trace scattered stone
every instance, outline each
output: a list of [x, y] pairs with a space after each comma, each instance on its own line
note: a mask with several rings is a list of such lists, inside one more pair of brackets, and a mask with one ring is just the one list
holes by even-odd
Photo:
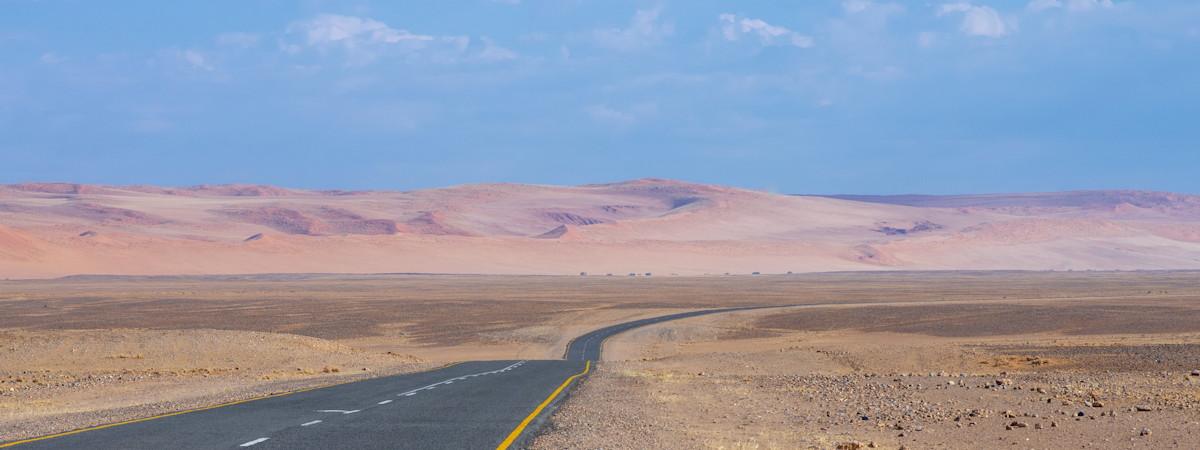
[[1148, 428], [1142, 428], [1139, 433], [1140, 436], [1147, 436], [1151, 435], [1152, 431]]
[[1139, 412], [1145, 412], [1154, 411], [1152, 410], [1154, 409], [1149, 406], [1142, 405], [1138, 405], [1134, 407], [1135, 410]]

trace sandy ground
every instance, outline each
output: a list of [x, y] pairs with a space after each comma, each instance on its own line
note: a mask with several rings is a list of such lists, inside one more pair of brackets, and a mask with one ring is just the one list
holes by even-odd
[[[1200, 319], [1200, 297], [1194, 288], [1174, 292], [1150, 285], [1139, 297], [1111, 296], [1099, 288], [1090, 296], [1043, 299], [1002, 298], [935, 302], [910, 301], [887, 305], [847, 305], [750, 312], [704, 317], [652, 326], [613, 338], [606, 345], [606, 361], [572, 396], [532, 447], [537, 449], [586, 448], [909, 448], [1195, 448], [1200, 439], [1200, 371]], [[971, 286], [933, 282], [924, 287], [930, 296]]]
[[661, 179], [644, 179], [600, 185], [571, 186], [483, 184], [404, 192], [307, 191], [267, 186], [231, 185], [178, 188], [37, 183], [0, 186], [0, 278], [45, 278], [79, 274], [143, 275], [284, 273], [381, 272], [516, 274], [641, 273], [697, 275], [872, 270], [1075, 270], [1200, 269], [1200, 196], [1142, 191], [1104, 191], [968, 196], [834, 198], [790, 195]]
[[[958, 392], [940, 386], [949, 381], [975, 395], [1033, 395], [1029, 388], [1043, 387], [1047, 395], [1076, 403], [1055, 408], [1074, 413], [1084, 393], [1103, 388], [1103, 400], [1122, 408], [1146, 404], [1157, 410], [1136, 415], [1117, 409], [1119, 422], [1155, 414], [1185, 414], [1173, 408], [1191, 405], [1183, 380], [1196, 352], [1194, 303], [1200, 296], [1200, 274], [1193, 272], [1095, 273], [843, 273], [779, 276], [681, 277], [609, 277], [326, 275], [119, 278], [81, 277], [58, 280], [0, 282], [0, 441], [361, 378], [426, 369], [461, 360], [559, 357], [570, 338], [604, 325], [685, 310], [742, 305], [811, 305], [787, 310], [727, 315], [638, 330], [611, 342], [605, 354], [621, 361], [603, 365], [555, 420], [555, 431], [538, 444], [544, 447], [640, 447], [656, 442], [665, 447], [742, 446], [771, 441], [782, 447], [806, 446], [809, 438], [876, 440], [880, 445], [936, 434], [878, 428], [879, 423], [932, 430], [951, 425], [929, 418], [969, 412], [965, 403], [946, 410], [908, 404], [914, 397], [933, 404], [950, 401], [924, 395]], [[975, 430], [993, 426], [1004, 409], [1041, 416], [1021, 419], [1032, 428], [1053, 412], [998, 401], [981, 405]], [[1154, 443], [1180, 435], [1186, 416], [1171, 415], [1152, 426]], [[1089, 376], [1085, 386], [1068, 377], [1092, 363], [1114, 374]], [[871, 434], [859, 422], [842, 423], [862, 408], [870, 418]], [[887, 401], [915, 408], [907, 414], [894, 405], [869, 403], [885, 391]], [[1015, 380], [1001, 389], [978, 389], [999, 377]], [[623, 426], [647, 419], [652, 428], [631, 432]], [[1146, 345], [1127, 351], [1105, 349], [1137, 342]], [[1086, 410], [1100, 419], [1110, 406]], [[1112, 361], [1136, 361], [1132, 371]], [[1119, 397], [1121, 387], [1141, 397]]]
[[461, 360], [559, 358], [571, 337], [601, 326], [687, 309], [614, 300], [609, 288], [588, 290], [576, 279], [505, 277], [348, 276], [254, 277], [56, 280], [0, 283], [0, 442], [20, 438], [363, 378], [428, 369]]

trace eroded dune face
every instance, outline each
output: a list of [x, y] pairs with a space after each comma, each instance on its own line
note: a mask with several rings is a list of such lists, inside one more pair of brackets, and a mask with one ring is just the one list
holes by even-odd
[[712, 274], [762, 272], [905, 269], [1200, 269], [1200, 197], [1172, 193], [1112, 191], [956, 196], [794, 196], [660, 179], [645, 179], [618, 183], [576, 186], [484, 184], [405, 192], [307, 191], [255, 185], [209, 185], [179, 188], [38, 183], [0, 186], [0, 277], [40, 277], [87, 273], [126, 274], [177, 274], [293, 272], [602, 273]]

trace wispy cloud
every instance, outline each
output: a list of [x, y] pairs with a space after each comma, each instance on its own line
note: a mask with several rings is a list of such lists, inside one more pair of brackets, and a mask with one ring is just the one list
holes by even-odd
[[414, 33], [407, 30], [394, 28], [380, 21], [369, 18], [329, 14], [323, 14], [308, 20], [293, 23], [288, 28], [288, 33], [301, 36], [302, 40], [300, 44], [284, 41], [279, 44], [286, 53], [297, 54], [307, 48], [322, 52], [337, 50], [344, 52], [350, 65], [363, 65], [372, 62], [383, 52], [390, 50], [409, 52], [420, 50], [436, 40], [434, 36]]
[[279, 44], [281, 50], [290, 54], [297, 54], [309, 49], [321, 52], [339, 51], [344, 53], [350, 65], [365, 65], [387, 55], [419, 55], [432, 61], [443, 62], [475, 61], [488, 62], [512, 60], [518, 57], [517, 52], [499, 45], [488, 37], [473, 38], [461, 35], [437, 35], [416, 33], [408, 30], [391, 26], [379, 20], [363, 17], [328, 14], [323, 14], [308, 20], [293, 23], [288, 28], [288, 34], [300, 36], [300, 43], [293, 39], [282, 39]]
[[740, 17], [734, 14], [725, 13], [718, 16], [721, 26], [722, 36], [729, 41], [737, 41], [746, 36], [757, 38], [758, 42], [763, 45], [788, 45], [803, 48], [813, 47], [814, 42], [812, 37], [795, 32], [785, 27], [770, 24], [763, 20], [745, 17]]
[[963, 18], [959, 30], [968, 35], [995, 38], [1002, 37], [1011, 33], [1016, 27], [1015, 21], [1007, 21], [994, 9], [988, 6], [975, 5], [967, 2], [945, 3], [938, 8], [937, 16], [961, 14]]
[[52, 52], [46, 52], [39, 57], [39, 61], [43, 63], [52, 65], [61, 63], [66, 61], [66, 58], [56, 53]]
[[868, 0], [845, 0], [842, 2], [843, 10], [848, 14], [873, 13], [888, 15], [904, 11], [904, 7], [901, 4], [889, 2], [881, 3]]
[[604, 104], [590, 105], [584, 110], [594, 121], [623, 128], [632, 126], [643, 120], [653, 116], [659, 111], [656, 103], [642, 103], [626, 108], [618, 108]]
[[435, 41], [434, 36], [413, 33], [407, 30], [394, 28], [380, 21], [369, 18], [328, 14], [322, 14], [310, 20], [294, 23], [289, 28], [289, 32], [297, 32], [304, 35], [307, 45], [320, 48], [337, 47], [352, 49], [378, 44], [421, 43]]
[[258, 45], [260, 38], [258, 34], [243, 32], [226, 32], [216, 36], [215, 40], [217, 44], [221, 46], [241, 48], [251, 48]]
[[1033, 11], [1043, 11], [1053, 9], [1063, 9], [1073, 12], [1083, 12], [1095, 10], [1112, 8], [1115, 6], [1112, 0], [1032, 0], [1026, 7]]
[[189, 69], [210, 72], [216, 69], [213, 63], [207, 55], [198, 50], [192, 49], [185, 49], [171, 48], [160, 53], [162, 61], [169, 63]]
[[514, 51], [496, 44], [493, 40], [487, 37], [481, 37], [479, 40], [482, 46], [473, 56], [480, 61], [491, 62], [512, 60], [518, 58], [518, 53]]
[[619, 50], [633, 50], [655, 45], [663, 41], [674, 33], [674, 27], [672, 23], [660, 21], [661, 7], [647, 10], [638, 10], [631, 19], [627, 27], [604, 28], [596, 30], [591, 34], [595, 43], [602, 47]]

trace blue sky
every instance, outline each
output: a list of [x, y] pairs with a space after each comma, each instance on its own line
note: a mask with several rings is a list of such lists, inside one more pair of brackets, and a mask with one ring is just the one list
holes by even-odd
[[795, 193], [955, 193], [1127, 188], [1200, 192], [1200, 2], [1064, 0], [946, 2], [820, 1], [767, 2], [526, 0], [417, 2], [245, 1], [165, 2], [158, 0], [116, 2], [0, 0], [0, 182], [45, 181], [175, 185], [246, 182], [309, 188], [410, 189], [479, 182], [574, 184], [648, 177], [678, 178]]

